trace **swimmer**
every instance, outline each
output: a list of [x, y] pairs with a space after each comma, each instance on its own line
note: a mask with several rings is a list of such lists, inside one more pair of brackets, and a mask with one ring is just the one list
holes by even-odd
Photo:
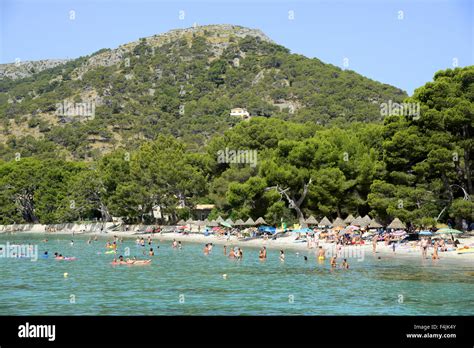
[[72, 240], [71, 239], [70, 245], [73, 246], [74, 245], [74, 241]]
[[261, 260], [265, 260], [267, 256], [266, 249], [266, 247], [265, 246], [261, 248], [259, 252], [259, 259]]
[[307, 262], [308, 261], [308, 257], [306, 256], [304, 256], [304, 261]]
[[181, 241], [178, 241], [178, 249], [182, 249], [182, 245]]
[[150, 248], [149, 252], [149, 256], [154, 256], [154, 253], [153, 248]]
[[209, 253], [209, 244], [206, 244], [203, 250], [204, 255], [208, 255]]
[[349, 265], [346, 259], [343, 259], [343, 261], [341, 265], [341, 267], [345, 269], [349, 269]]
[[223, 246], [223, 251], [225, 257], [227, 254], [227, 249], [226, 245]]
[[208, 249], [209, 253], [211, 252], [213, 247], [213, 243], [209, 243], [208, 245]]
[[239, 255], [239, 259], [242, 260], [243, 258], [243, 250], [240, 248], [238, 248]]
[[235, 258], [235, 253], [233, 248], [231, 248], [229, 254], [229, 256], [227, 257], [231, 258]]
[[280, 261], [283, 262], [285, 261], [285, 255], [283, 250], [280, 250]]
[[331, 267], [334, 268], [337, 266], [336, 260], [336, 256], [332, 256], [334, 257], [331, 257], [330, 262]]
[[177, 241], [174, 239], [172, 243], [172, 248], [177, 248]]

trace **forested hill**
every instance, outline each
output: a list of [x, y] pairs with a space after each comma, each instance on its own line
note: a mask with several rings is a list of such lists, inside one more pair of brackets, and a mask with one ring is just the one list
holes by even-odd
[[87, 159], [100, 157], [104, 153], [123, 147], [133, 149], [145, 140], [154, 140], [160, 134], [168, 134], [181, 139], [186, 143], [199, 149], [214, 134], [220, 134], [242, 120], [229, 114], [232, 108], [246, 108], [251, 115], [277, 118], [298, 123], [343, 124], [354, 122], [378, 122], [382, 120], [380, 104], [390, 102], [400, 102], [407, 97], [405, 92], [397, 88], [368, 79], [354, 72], [296, 54], [273, 42], [260, 31], [232, 25], [212, 25], [172, 31], [126, 44], [114, 49], [103, 49], [89, 56], [67, 61], [48, 69], [29, 70], [27, 75], [16, 74], [13, 65], [2, 68], [10, 74], [3, 74], [0, 81], [0, 159], [11, 160], [17, 152], [25, 156], [48, 156], [52, 153], [66, 158]]

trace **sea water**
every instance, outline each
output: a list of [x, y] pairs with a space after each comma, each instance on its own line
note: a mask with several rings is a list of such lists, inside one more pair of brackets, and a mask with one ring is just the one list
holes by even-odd
[[[415, 257], [410, 259], [384, 256], [379, 260], [370, 253], [361, 261], [349, 259], [350, 269], [331, 269], [328, 261], [317, 263], [314, 251], [300, 252], [286, 250], [286, 259], [281, 263], [278, 250], [268, 250], [268, 259], [263, 262], [258, 260], [258, 249], [245, 247], [243, 261], [231, 260], [223, 255], [223, 245], [215, 245], [210, 256], [203, 255], [203, 244], [186, 243], [186, 237], [182, 237], [183, 249], [173, 249], [169, 241], [159, 241], [159, 236], [155, 236], [153, 246], [155, 253], [152, 264], [144, 266], [111, 265], [114, 255], [105, 253], [106, 237], [87, 245], [88, 236], [49, 236], [22, 234], [0, 235], [0, 244], [31, 244], [38, 247], [39, 256], [47, 250], [51, 256], [47, 259], [39, 258], [35, 261], [25, 258], [0, 257], [0, 315], [253, 315], [474, 315], [474, 264], [445, 259], [435, 262]], [[149, 248], [136, 246], [133, 239], [127, 239], [119, 245], [118, 254], [130, 251], [130, 256], [144, 257]], [[52, 258], [54, 252], [78, 259], [74, 261], [57, 261]], [[41, 241], [48, 237], [47, 243]]]

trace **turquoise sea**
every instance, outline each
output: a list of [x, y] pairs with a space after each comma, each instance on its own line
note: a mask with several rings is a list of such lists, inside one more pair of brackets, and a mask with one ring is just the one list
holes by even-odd
[[[156, 253], [150, 266], [111, 266], [113, 255], [105, 254], [105, 238], [87, 245], [88, 236], [48, 236], [49, 242], [43, 243], [44, 236], [23, 234], [0, 235], [0, 244], [12, 243], [37, 245], [39, 254], [47, 250], [51, 255], [56, 251], [66, 256], [76, 256], [76, 261], [57, 261], [53, 259], [0, 258], [0, 315], [256, 315], [474, 315], [474, 265], [445, 260], [435, 263], [430, 260], [383, 258], [379, 260], [368, 254], [363, 261], [349, 259], [350, 269], [331, 270], [327, 261], [323, 264], [317, 264], [314, 254], [287, 250], [285, 263], [280, 262], [278, 250], [269, 250], [266, 262], [258, 261], [258, 249], [245, 248], [243, 261], [230, 260], [224, 256], [222, 246], [216, 245], [209, 256], [202, 255], [203, 245], [183, 242], [183, 250], [172, 249], [170, 242], [155, 237], [154, 248]], [[143, 248], [135, 246], [134, 239], [126, 239], [118, 250], [123, 253], [128, 247], [131, 255], [143, 258]], [[304, 260], [303, 255], [308, 255], [308, 261]], [[72, 237], [75, 245], [69, 245]]]

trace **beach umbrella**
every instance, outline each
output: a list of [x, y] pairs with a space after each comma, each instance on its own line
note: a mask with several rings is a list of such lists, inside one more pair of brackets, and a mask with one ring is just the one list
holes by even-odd
[[204, 226], [207, 224], [203, 221], [198, 220], [198, 221], [193, 222], [198, 226]]
[[324, 227], [328, 227], [332, 225], [331, 224], [330, 220], [326, 217], [325, 217], [319, 222], [318, 226]]
[[222, 222], [225, 220], [220, 216], [218, 216], [218, 217], [215, 221], [218, 223]]
[[434, 234], [430, 231], [424, 230], [422, 231], [421, 231], [417, 234], [421, 235], [425, 235], [430, 236]]
[[434, 233], [437, 235], [444, 234], [461, 234], [464, 232], [455, 229], [447, 228], [443, 228], [438, 230]]
[[234, 224], [236, 226], [241, 226], [245, 225], [245, 222], [243, 220], [239, 219], [237, 219]]
[[344, 221], [345, 220], [343, 220], [339, 217], [338, 217], [333, 221], [332, 226], [337, 227], [345, 227], [346, 225]]
[[245, 223], [245, 225], [250, 226], [254, 226], [255, 224], [255, 223], [252, 218], [249, 218]]
[[372, 220], [368, 215], [366, 215], [362, 218], [363, 220], [363, 221], [367, 223], [368, 226]]
[[301, 228], [299, 229], [292, 230], [289, 232], [300, 233], [310, 233], [314, 231], [308, 228]]
[[318, 223], [318, 221], [314, 218], [315, 217], [311, 215], [308, 219], [305, 220], [305, 223], [308, 225], [317, 225]]
[[391, 229], [404, 229], [406, 228], [405, 224], [398, 219], [399, 218], [394, 218], [394, 219], [387, 227]]
[[232, 225], [225, 221], [221, 222], [218, 223], [223, 226], [228, 228], [232, 228]]
[[347, 224], [352, 224], [352, 221], [355, 219], [352, 214], [349, 214], [344, 221]]
[[392, 231], [391, 235], [396, 236], [401, 236], [407, 234], [404, 230], [398, 230], [393, 232]]

